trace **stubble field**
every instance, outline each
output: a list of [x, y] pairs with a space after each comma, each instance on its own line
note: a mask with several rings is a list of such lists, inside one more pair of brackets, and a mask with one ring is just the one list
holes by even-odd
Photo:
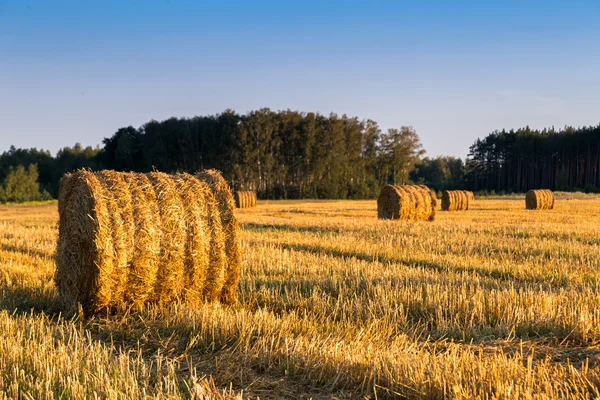
[[56, 203], [20, 206], [0, 206], [0, 398], [364, 398], [596, 398], [600, 392], [600, 199], [562, 199], [553, 211], [526, 211], [523, 199], [478, 200], [469, 212], [439, 212], [435, 222], [377, 221], [375, 201], [293, 201], [259, 202], [259, 207], [235, 211], [241, 223], [243, 265], [238, 305], [229, 307], [211, 303], [196, 309], [179, 303], [120, 315], [103, 315], [88, 319], [62, 314], [53, 281], [58, 218]]

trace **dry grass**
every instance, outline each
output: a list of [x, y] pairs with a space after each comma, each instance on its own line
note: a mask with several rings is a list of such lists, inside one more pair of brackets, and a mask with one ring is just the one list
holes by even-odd
[[600, 200], [558, 200], [555, 212], [531, 212], [523, 209], [521, 200], [478, 200], [469, 213], [441, 213], [434, 222], [378, 221], [375, 201], [342, 201], [262, 202], [258, 208], [237, 210], [244, 262], [239, 288], [239, 303], [232, 307], [214, 303], [191, 307], [179, 302], [161, 307], [151, 305], [139, 311], [84, 320], [59, 315], [61, 307], [52, 279], [54, 247], [58, 233], [56, 205], [0, 207], [0, 397], [67, 398], [229, 398], [234, 396], [269, 398], [356, 398], [369, 397], [526, 399], [531, 398], [597, 398], [600, 394], [600, 238]]

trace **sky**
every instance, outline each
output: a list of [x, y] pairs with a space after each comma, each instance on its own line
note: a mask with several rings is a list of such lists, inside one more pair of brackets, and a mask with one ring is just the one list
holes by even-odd
[[95, 146], [124, 126], [138, 127], [149, 121], [220, 113], [229, 108], [243, 113], [264, 107], [341, 114], [377, 121], [382, 129], [413, 126], [429, 156], [447, 155], [466, 157], [470, 144], [496, 130], [529, 126], [534, 128], [593, 125], [600, 123], [600, 1], [590, 1], [350, 1], [135, 1], [66, 1], [0, 0], [0, 152], [15, 147], [56, 150], [77, 143]]

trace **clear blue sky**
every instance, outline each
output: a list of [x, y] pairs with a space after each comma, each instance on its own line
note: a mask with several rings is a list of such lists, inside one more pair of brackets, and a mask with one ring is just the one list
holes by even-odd
[[592, 1], [326, 1], [152, 1], [59, 1], [0, 0], [0, 152], [11, 146], [45, 148], [53, 151], [76, 142], [95, 146], [122, 126], [139, 126], [149, 120], [219, 113], [229, 107], [241, 113], [262, 107], [338, 113], [377, 120], [382, 128], [414, 126], [429, 156], [444, 154], [464, 157], [475, 139], [500, 128], [595, 125], [600, 122], [600, 1]]

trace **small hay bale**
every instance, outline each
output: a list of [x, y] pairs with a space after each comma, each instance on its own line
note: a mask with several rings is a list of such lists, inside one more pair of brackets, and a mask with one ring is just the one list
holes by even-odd
[[442, 211], [453, 211], [468, 210], [470, 201], [467, 191], [459, 190], [444, 190], [442, 194]]
[[555, 202], [554, 194], [551, 190], [543, 189], [539, 189], [537, 190], [529, 190], [526, 194], [525, 200], [526, 202], [526, 209], [537, 210], [550, 210], [554, 208]]
[[[236, 238], [237, 223], [231, 223], [233, 198], [223, 205], [206, 182], [187, 174], [173, 176], [155, 172], [147, 174], [132, 173], [77, 171], [62, 178], [59, 191], [59, 236], [57, 248], [57, 267], [55, 278], [59, 293], [68, 307], [74, 307], [79, 303], [87, 316], [102, 310], [122, 310], [131, 307], [138, 308], [150, 303], [164, 304], [179, 299], [194, 302], [220, 299], [227, 283], [236, 286], [239, 273], [227, 275], [229, 265], [239, 265], [239, 249], [235, 250], [232, 262], [227, 259], [231, 252], [225, 252], [226, 236]], [[229, 233], [224, 232], [223, 221], [230, 221], [227, 227]]]
[[426, 221], [434, 221], [435, 215], [437, 204], [435, 193], [426, 186], [422, 185], [405, 185], [401, 186], [389, 185], [385, 185], [381, 191], [378, 200], [378, 218], [383, 219], [417, 220]]
[[473, 202], [475, 199], [474, 193], [471, 191], [465, 191], [465, 192], [467, 195], [467, 197], [469, 201], [469, 203]]
[[235, 206], [238, 208], [244, 208], [255, 207], [257, 200], [256, 192], [252, 191], [237, 191], [235, 195]]

